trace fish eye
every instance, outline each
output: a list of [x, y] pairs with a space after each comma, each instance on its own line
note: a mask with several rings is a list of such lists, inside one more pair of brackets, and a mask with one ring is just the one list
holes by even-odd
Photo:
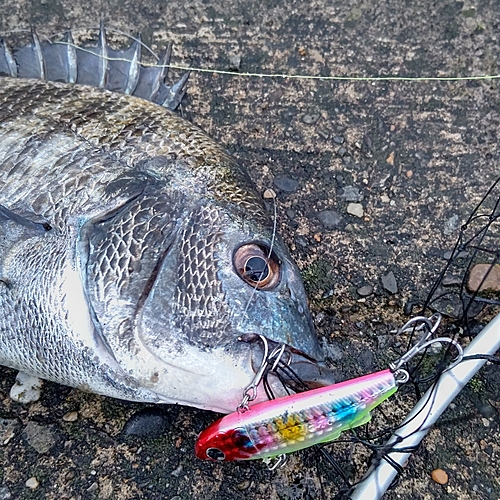
[[236, 250], [233, 261], [237, 272], [241, 278], [251, 286], [261, 290], [268, 290], [273, 288], [279, 283], [280, 275], [280, 266], [274, 254], [266, 246], [254, 243], [243, 245]]
[[206, 453], [207, 457], [213, 460], [221, 461], [225, 459], [225, 455], [220, 449], [214, 448], [207, 448]]

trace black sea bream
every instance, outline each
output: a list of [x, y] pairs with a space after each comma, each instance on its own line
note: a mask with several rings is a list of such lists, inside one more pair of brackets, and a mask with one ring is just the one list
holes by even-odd
[[[97, 46], [81, 50], [70, 44], [40, 43], [35, 34], [33, 44], [15, 52], [0, 44], [0, 273], [0, 364], [49, 380], [101, 394], [134, 401], [177, 403], [226, 412], [233, 411], [262, 360], [262, 343], [237, 340], [243, 334], [258, 333], [277, 343], [286, 343], [295, 353], [291, 362], [306, 381], [326, 375], [300, 352], [317, 360], [321, 358], [299, 273], [280, 237], [273, 238], [273, 224], [243, 167], [195, 126], [165, 108], [174, 108], [182, 98], [186, 77], [171, 88], [164, 84], [165, 69], [141, 67], [139, 42], [123, 51], [108, 50], [103, 29]], [[109, 61], [114, 56], [132, 61]]]

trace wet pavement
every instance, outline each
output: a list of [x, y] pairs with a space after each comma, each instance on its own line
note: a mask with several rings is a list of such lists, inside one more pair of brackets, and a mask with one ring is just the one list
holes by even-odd
[[[412, 304], [422, 304], [459, 232], [460, 226], [499, 173], [500, 99], [497, 80], [458, 81], [324, 81], [278, 77], [255, 77], [193, 72], [181, 112], [244, 162], [261, 192], [270, 187], [278, 193], [278, 226], [303, 274], [318, 330], [340, 380], [386, 367], [398, 354], [398, 345], [390, 331], [406, 322]], [[29, 2], [0, 1], [0, 30], [3, 34], [35, 25], [40, 34], [49, 36], [66, 30], [97, 27], [102, 19], [108, 27], [127, 33], [141, 33], [144, 41], [157, 51], [168, 41], [174, 42], [174, 65], [265, 74], [375, 77], [388, 75], [421, 76], [499, 75], [500, 10], [496, 2], [388, 2], [383, 6], [362, 2], [248, 2], [229, 0], [223, 4], [187, 0], [182, 7], [148, 0], [138, 3], [44, 0]], [[22, 405], [7, 398], [16, 372], [1, 368], [0, 445], [0, 499], [186, 499], [190, 498], [239, 499], [332, 498], [342, 482], [319, 455], [308, 451], [292, 457], [286, 467], [271, 473], [261, 464], [206, 464], [195, 459], [193, 447], [197, 435], [216, 415], [188, 408], [170, 407], [161, 410], [84, 393], [45, 382], [40, 402]], [[486, 367], [451, 406], [410, 461], [396, 486], [384, 497], [390, 499], [500, 499], [500, 379], [497, 367]], [[360, 444], [338, 443], [327, 448], [353, 482], [363, 474], [369, 454]], [[160, 437], [152, 438], [122, 432], [131, 415], [146, 411], [154, 417]], [[409, 388], [385, 408], [384, 412], [401, 419], [415, 401]], [[431, 472], [438, 467], [447, 472], [449, 480], [445, 486], [431, 480]], [[370, 427], [372, 435], [388, 425], [380, 414]]]

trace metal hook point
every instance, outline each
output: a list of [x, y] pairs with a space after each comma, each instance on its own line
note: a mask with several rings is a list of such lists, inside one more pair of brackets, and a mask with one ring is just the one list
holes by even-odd
[[[278, 365], [281, 361], [285, 352], [286, 344], [277, 345], [269, 355], [269, 344], [267, 338], [261, 334], [257, 336], [262, 340], [264, 347], [264, 352], [260, 368], [256, 373], [250, 384], [244, 389], [242, 401], [240, 403], [237, 408], [238, 412], [242, 413], [249, 410], [248, 403], [256, 399], [257, 395], [257, 388], [266, 373], [275, 371]], [[289, 364], [292, 357], [289, 357], [285, 363]]]
[[249, 385], [244, 388], [242, 400], [238, 406], [237, 411], [241, 413], [246, 411], [249, 409], [248, 404], [251, 401], [255, 400], [257, 396], [257, 387], [262, 379], [265, 369], [266, 369], [269, 352], [269, 347], [268, 342], [265, 336], [258, 334], [259, 338], [262, 340], [264, 347], [264, 352], [262, 362], [260, 367]]
[[417, 316], [409, 320], [403, 327], [398, 330], [397, 334], [400, 334], [410, 330], [416, 331], [425, 329], [425, 332], [415, 345], [404, 354], [397, 362], [390, 364], [390, 368], [394, 372], [398, 371], [402, 366], [427, 347], [434, 342], [431, 338], [439, 326], [442, 318], [438, 312], [428, 318], [424, 316]]

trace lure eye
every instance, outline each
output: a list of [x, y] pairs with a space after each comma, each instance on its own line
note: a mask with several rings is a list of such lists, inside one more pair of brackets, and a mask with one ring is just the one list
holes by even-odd
[[262, 245], [252, 243], [243, 245], [236, 250], [233, 261], [237, 272], [243, 280], [253, 287], [262, 290], [268, 290], [273, 288], [279, 283], [280, 275], [280, 266], [278, 261], [275, 256], [269, 249]]
[[216, 448], [207, 448], [206, 453], [207, 457], [213, 460], [222, 461], [225, 459], [225, 454], [220, 450]]

